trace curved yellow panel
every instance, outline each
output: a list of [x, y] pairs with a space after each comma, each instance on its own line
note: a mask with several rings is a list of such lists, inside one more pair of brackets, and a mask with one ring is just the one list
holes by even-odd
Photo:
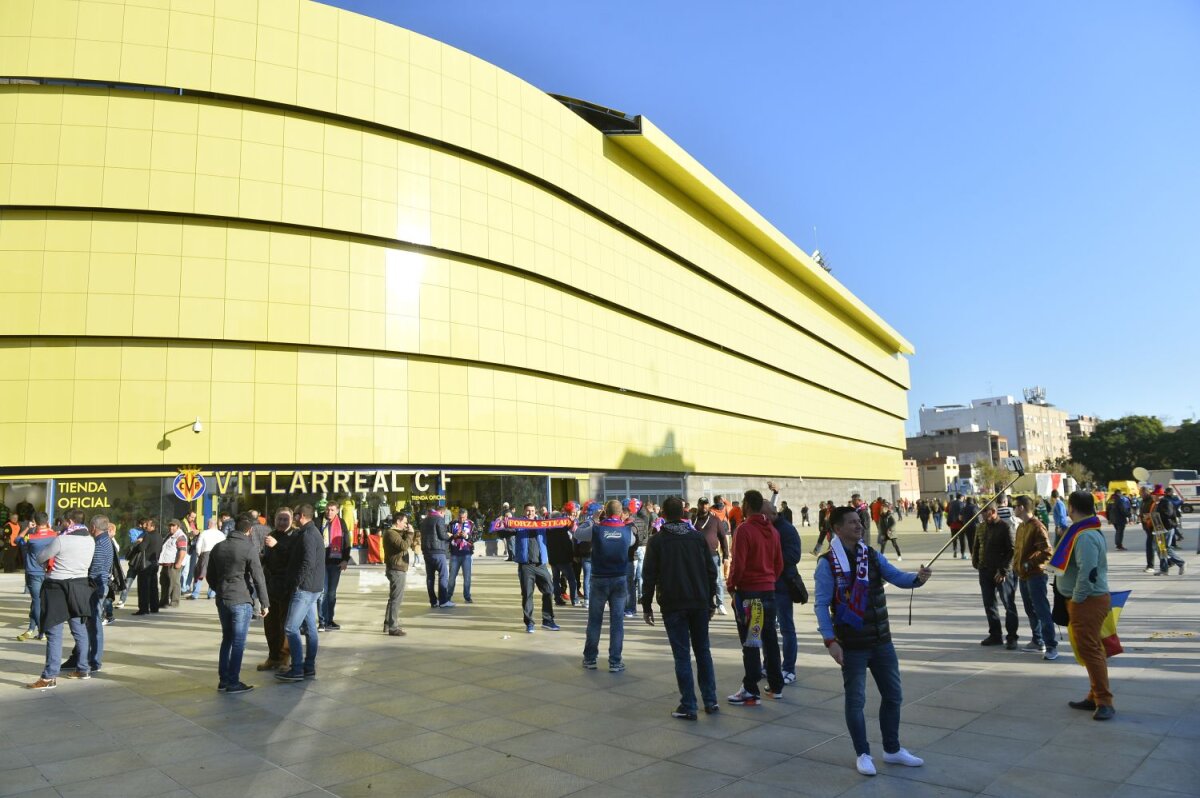
[[[657, 326], [645, 318], [486, 264], [267, 227], [148, 216], [132, 217], [105, 214], [0, 212], [0, 258], [26, 266], [9, 272], [10, 298], [17, 306], [45, 308], [39, 315], [15, 313], [0, 318], [0, 334], [20, 336], [106, 335], [264, 342], [389, 351], [483, 363], [619, 388], [675, 403], [693, 405], [856, 439], [898, 445], [893, 417]], [[109, 230], [128, 226], [136, 243], [131, 251], [110, 252]], [[111, 302], [131, 302], [131, 313], [112, 315]], [[53, 312], [73, 305], [72, 313]]]
[[[175, 465], [181, 462], [288, 464], [300, 463], [463, 464], [487, 466], [724, 472], [752, 474], [813, 473], [836, 478], [891, 479], [895, 455], [880, 448], [687, 408], [674, 407], [643, 398], [499, 370], [397, 356], [283, 346], [120, 339], [67, 339], [1, 339], [0, 353], [0, 447], [14, 464], [44, 464], [49, 450], [61, 466]], [[206, 434], [174, 433], [168, 447], [161, 446], [165, 430], [188, 425], [198, 415], [206, 420]], [[27, 411], [12, 421], [17, 402]], [[27, 365], [14, 374], [17, 361]]]
[[[870, 479], [897, 479], [908, 383], [907, 342], [646, 121], [639, 136], [615, 142], [539, 90], [463, 52], [394, 26], [304, 0], [178, 0], [170, 3], [8, 0], [0, 5], [0, 276], [11, 310], [0, 318], [0, 467], [168, 465], [184, 461], [238, 463], [450, 463], [479, 466], [794, 475]], [[159, 447], [165, 430], [200, 415], [208, 433]]]
[[[42, 87], [0, 86], [0, 107], [11, 122], [0, 122], [0, 136], [44, 144], [14, 148], [15, 179], [0, 189], [0, 204], [108, 207], [117, 210], [153, 210], [309, 225], [337, 233], [354, 233], [419, 244], [511, 265], [580, 288], [750, 357], [771, 352], [774, 365], [903, 418], [906, 413], [904, 389], [717, 286], [537, 186], [462, 158], [371, 130], [265, 108], [187, 98]], [[86, 120], [92, 125], [46, 124], [44, 106], [54, 103], [53, 117]], [[132, 111], [144, 112], [150, 124], [140, 129]]]
[[[873, 314], [859, 315], [852, 325], [834, 309], [857, 301], [812, 263], [790, 264], [799, 270], [744, 269], [746, 239], [710, 216], [699, 203], [700, 195], [673, 197], [653, 184], [665, 181], [643, 161], [631, 158], [619, 163], [601, 134], [554, 99], [512, 75], [449, 46], [383, 22], [305, 0], [280, 0], [266, 13], [258, 2], [228, 2], [202, 13], [93, 0], [11, 0], [0, 29], [8, 45], [0, 53], [0, 75], [69, 78], [183, 88], [291, 105], [403, 130], [509, 164], [572, 194], [723, 278], [750, 283], [750, 294], [784, 294], [777, 299], [789, 315], [801, 316], [820, 334], [883, 370], [891, 353], [911, 351], [911, 346]], [[765, 223], [758, 228], [774, 240], [789, 243]], [[731, 203], [737, 196], [721, 185], [722, 192]], [[26, 35], [27, 30], [45, 31], [45, 36]], [[57, 20], [35, 26], [31, 19]]]

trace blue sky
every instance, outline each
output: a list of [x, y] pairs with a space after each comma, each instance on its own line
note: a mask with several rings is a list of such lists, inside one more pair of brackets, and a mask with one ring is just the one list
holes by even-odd
[[545, 89], [647, 116], [804, 249], [822, 248], [837, 278], [913, 342], [911, 417], [921, 404], [946, 404], [1043, 385], [1050, 401], [1073, 413], [1162, 415], [1174, 422], [1200, 413], [1200, 4], [1191, 0], [968, 3], [755, 2], [609, 0], [604, 3], [535, 1], [339, 0], [334, 4], [375, 16], [457, 46]]

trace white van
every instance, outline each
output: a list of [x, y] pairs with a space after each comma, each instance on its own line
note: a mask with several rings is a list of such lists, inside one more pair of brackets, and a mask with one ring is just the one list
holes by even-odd
[[1159, 469], [1150, 471], [1148, 483], [1151, 488], [1157, 485], [1170, 486], [1182, 501], [1181, 511], [1187, 514], [1200, 509], [1200, 475], [1197, 470], [1181, 469]]

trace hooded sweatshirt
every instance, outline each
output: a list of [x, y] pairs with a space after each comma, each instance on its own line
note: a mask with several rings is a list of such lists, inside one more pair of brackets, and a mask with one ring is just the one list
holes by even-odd
[[778, 534], [764, 514], [758, 513], [750, 516], [738, 526], [734, 534], [733, 551], [728, 580], [729, 589], [743, 592], [774, 592], [776, 583], [785, 568]]
[[663, 613], [684, 610], [710, 610], [715, 608], [717, 569], [707, 543], [700, 533], [684, 521], [666, 521], [658, 533], [649, 539], [643, 567], [642, 605], [644, 610], [649, 610], [656, 596]]

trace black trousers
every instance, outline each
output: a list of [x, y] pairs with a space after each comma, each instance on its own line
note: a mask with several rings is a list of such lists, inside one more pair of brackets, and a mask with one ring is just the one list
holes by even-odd
[[995, 580], [996, 571], [992, 569], [981, 569], [978, 574], [985, 613], [987, 617], [990, 637], [998, 639], [1002, 636], [1000, 613], [1001, 606], [1004, 611], [1004, 628], [1007, 632], [1007, 639], [1016, 641], [1018, 629], [1018, 616], [1015, 603], [1016, 587], [1016, 577], [1010, 571], [998, 585]]
[[159, 609], [159, 591], [158, 576], [159, 566], [156, 562], [148, 565], [137, 574], [138, 612], [146, 612], [157, 613]]
[[524, 622], [527, 626], [533, 624], [533, 596], [535, 588], [541, 593], [542, 617], [542, 623], [554, 623], [553, 601], [552, 597], [554, 588], [551, 574], [549, 568], [545, 565], [518, 564], [518, 573], [521, 589], [522, 605]]
[[1115, 532], [1114, 535], [1114, 543], [1117, 548], [1123, 548], [1124, 534], [1126, 525], [1125, 522], [1113, 523]]

